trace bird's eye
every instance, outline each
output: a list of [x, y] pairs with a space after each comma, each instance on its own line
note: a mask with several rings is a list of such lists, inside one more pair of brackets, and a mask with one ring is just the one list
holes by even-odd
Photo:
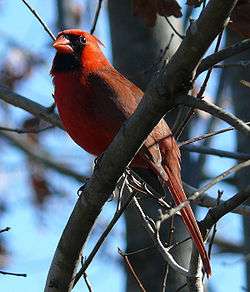
[[79, 42], [84, 45], [85, 43], [86, 45], [86, 38], [84, 36], [80, 36], [79, 38]]

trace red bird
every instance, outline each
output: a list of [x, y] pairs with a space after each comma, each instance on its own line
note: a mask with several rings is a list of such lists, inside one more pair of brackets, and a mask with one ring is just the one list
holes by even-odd
[[[70, 29], [59, 33], [53, 45], [57, 52], [54, 59], [51, 72], [55, 88], [55, 99], [62, 122], [67, 132], [75, 142], [88, 152], [96, 156], [101, 155], [111, 142], [124, 122], [131, 116], [136, 109], [143, 95], [141, 90], [117, 71], [104, 56], [100, 48], [102, 44], [95, 36], [77, 29]], [[176, 142], [166, 122], [162, 119], [149, 135], [141, 149], [132, 162], [132, 166], [152, 169], [168, 188], [177, 206], [187, 199], [183, 189], [180, 174], [180, 153]], [[190, 206], [189, 205], [181, 210], [183, 220], [201, 256], [206, 274], [210, 276], [211, 272], [210, 263], [203, 242], [202, 236]]]

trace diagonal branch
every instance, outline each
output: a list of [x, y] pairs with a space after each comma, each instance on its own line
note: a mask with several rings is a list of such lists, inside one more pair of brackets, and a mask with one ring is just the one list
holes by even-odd
[[8, 132], [0, 132], [0, 137], [3, 138], [12, 144], [17, 147], [30, 157], [35, 160], [39, 163], [42, 164], [47, 167], [57, 171], [61, 174], [63, 174], [74, 178], [82, 183], [88, 178], [86, 177], [85, 177], [81, 174], [79, 172], [75, 171], [64, 165], [63, 164], [56, 161], [51, 157], [44, 150], [40, 149], [36, 146], [35, 147], [31, 144], [28, 144], [25, 138], [15, 134]]
[[[203, 193], [203, 195], [197, 198], [194, 202], [195, 204], [199, 204], [200, 206], [209, 208], [217, 206], [216, 205], [217, 200], [206, 193]], [[250, 206], [246, 205], [238, 205], [238, 206], [230, 211], [231, 212], [245, 216], [250, 216]], [[191, 186], [185, 183], [183, 183], [184, 189], [187, 195], [190, 196], [194, 193], [197, 192], [198, 189]], [[221, 200], [222, 205], [225, 201]]]
[[187, 200], [181, 203], [176, 207], [170, 210], [165, 214], [161, 214], [161, 222], [162, 222], [168, 219], [174, 215], [191, 202], [198, 199], [201, 195], [216, 184], [224, 179], [225, 177], [237, 172], [245, 168], [250, 166], [250, 159], [246, 161], [242, 162], [228, 169], [213, 179], [193, 193]]
[[60, 128], [63, 129], [63, 127], [57, 114], [53, 113], [45, 107], [25, 97], [13, 92], [7, 88], [3, 86], [0, 85], [0, 99], [1, 99], [6, 102], [24, 110], [31, 113], [32, 114], [55, 126]]
[[52, 262], [46, 283], [45, 292], [71, 291], [73, 282], [72, 279], [79, 261], [80, 252], [85, 244], [96, 219], [125, 168], [133, 158], [145, 139], [166, 112], [174, 106], [174, 96], [180, 89], [180, 85], [189, 83], [194, 70], [197, 66], [201, 58], [214, 39], [223, 28], [225, 22], [237, 1], [235, 0], [222, 1], [216, 0], [211, 0], [198, 20], [193, 23], [186, 36], [176, 53], [158, 77], [150, 85], [136, 111], [127, 122], [120, 130], [115, 138], [103, 155], [99, 163], [92, 176], [86, 185], [85, 189], [77, 202], [61, 237]]
[[234, 152], [226, 151], [213, 148], [204, 146], [200, 146], [188, 145], [183, 147], [182, 149], [185, 151], [203, 154], [208, 155], [212, 155], [224, 158], [230, 158], [235, 159], [241, 161], [245, 161], [249, 159], [250, 159], [250, 154], [246, 153]]
[[[203, 231], [204, 237], [207, 237], [208, 234], [213, 225], [214, 225], [225, 215], [244, 202], [250, 198], [250, 187], [248, 186], [245, 190], [241, 191], [235, 195], [233, 197], [209, 210], [205, 218], [200, 222], [200, 226]], [[202, 265], [201, 261], [196, 249], [193, 244], [191, 259], [190, 264], [190, 270], [196, 271], [200, 271], [195, 278], [188, 278], [187, 282], [189, 287], [190, 291], [204, 291], [200, 286], [202, 282], [202, 275], [201, 271]]]
[[[6, 88], [0, 86], [0, 97], [7, 102], [15, 106], [22, 108], [35, 115], [39, 116], [46, 121], [56, 126], [62, 127], [58, 116], [47, 111], [47, 108], [42, 106], [41, 105], [11, 91]], [[1, 133], [1, 136], [8, 140], [14, 145], [23, 151], [28, 155], [32, 157], [37, 161], [40, 162], [54, 170], [70, 176], [81, 182], [84, 179], [82, 175], [73, 170], [66, 167], [61, 165], [60, 166], [48, 157], [48, 155], [33, 148], [29, 145], [15, 136], [16, 135], [10, 135], [7, 133]], [[198, 199], [197, 201], [201, 206], [206, 207], [211, 207], [215, 206], [215, 199], [205, 194], [203, 197]], [[232, 212], [243, 215], [249, 216], [250, 210], [248, 206], [240, 206]], [[223, 129], [207, 135], [209, 137], [215, 134], [233, 130], [234, 128], [230, 127], [230, 128]], [[185, 184], [185, 189], [188, 194], [193, 193], [196, 189], [190, 186]], [[180, 145], [187, 144], [182, 142]], [[202, 134], [201, 139], [204, 138]], [[4, 89], [3, 92], [1, 89]]]
[[237, 43], [207, 57], [202, 60], [198, 67], [196, 72], [196, 76], [200, 75], [203, 72], [214, 66], [216, 64], [228, 58], [245, 51], [250, 49], [250, 39], [246, 39], [242, 41]]
[[176, 104], [182, 104], [188, 106], [194, 107], [198, 109], [206, 112], [226, 122], [232, 126], [239, 131], [245, 134], [246, 135], [250, 135], [250, 127], [244, 122], [243, 121], [232, 114], [227, 112], [218, 106], [214, 104], [204, 100], [198, 99], [194, 97], [190, 96], [178, 96], [175, 100]]

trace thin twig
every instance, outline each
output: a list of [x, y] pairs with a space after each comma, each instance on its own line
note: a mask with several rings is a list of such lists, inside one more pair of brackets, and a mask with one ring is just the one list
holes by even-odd
[[75, 286], [92, 261], [96, 254], [108, 235], [123, 213], [126, 209], [127, 207], [130, 203], [135, 194], [134, 192], [132, 193], [131, 193], [126, 201], [115, 214], [111, 221], [105, 230], [102, 234], [91, 252], [81, 268], [78, 273], [74, 276], [73, 280], [74, 282], [73, 286]]
[[10, 227], [6, 227], [6, 228], [0, 230], [0, 233], [6, 232], [10, 230], [11, 228]]
[[210, 230], [213, 225], [217, 222], [225, 215], [250, 198], [250, 186], [247, 186], [245, 189], [237, 193], [229, 199], [225, 201], [220, 203], [220, 205], [216, 206], [211, 209], [210, 209], [205, 218], [201, 221], [200, 220], [200, 225], [203, 230]]
[[55, 41], [56, 38], [46, 24], [39, 15], [36, 11], [37, 10], [34, 10], [26, 0], [21, 0], [28, 8], [35, 17], [37, 19], [44, 29], [46, 31], [53, 41]]
[[[207, 208], [212, 208], [216, 206], [217, 204], [217, 200], [206, 193], [203, 193], [203, 195], [197, 198], [194, 202], [194, 203]], [[231, 212], [245, 216], [250, 217], [250, 206], [246, 205], [238, 205], [238, 206], [230, 211]], [[191, 186], [183, 182], [184, 189], [187, 194], [191, 194], [195, 193], [198, 189]], [[226, 201], [221, 200], [221, 204], [224, 204]]]
[[165, 18], [167, 22], [177, 36], [183, 40], [185, 36], [178, 32], [174, 26], [170, 21], [168, 18], [168, 17], [165, 16]]
[[27, 277], [27, 274], [23, 273], [16, 273], [8, 272], [0, 270], [0, 274], [5, 275], [18, 276], [23, 277]]
[[129, 260], [127, 254], [126, 254], [119, 248], [118, 247], [118, 252], [123, 258], [133, 278], [134, 278], [140, 289], [140, 291], [145, 292], [146, 292], [146, 290], [138, 277]]
[[188, 271], [177, 263], [171, 254], [169, 253], [168, 248], [165, 248], [158, 237], [156, 237], [156, 233], [152, 226], [148, 220], [148, 218], [143, 211], [137, 199], [134, 197], [132, 201], [132, 206], [137, 212], [145, 229], [146, 229], [157, 248], [162, 255], [165, 261], [168, 262], [171, 267], [172, 268], [177, 272], [181, 274], [186, 277], [188, 275]]
[[[208, 71], [204, 80], [200, 89], [200, 90], [197, 95], [197, 98], [202, 99], [203, 97], [203, 95], [205, 91], [209, 80], [213, 69], [213, 67], [211, 67]], [[217, 53], [219, 49], [219, 45], [220, 46], [223, 34], [223, 30], [219, 35], [217, 39], [216, 46], [214, 52], [215, 53]]]
[[[172, 243], [174, 234], [174, 229], [175, 231], [174, 224], [174, 216], [171, 218], [169, 232], [167, 243], [167, 247], [170, 247]], [[165, 263], [165, 267], [163, 280], [162, 285], [162, 292], [164, 292], [166, 291], [168, 275], [169, 271], [169, 263]]]
[[83, 277], [89, 292], [92, 292], [93, 290], [89, 281], [87, 277], [87, 275], [85, 271], [83, 274]]
[[90, 33], [91, 34], [93, 34], [95, 30], [98, 19], [100, 14], [102, 3], [103, 0], [98, 0], [98, 4], [95, 15], [92, 27]]
[[214, 178], [205, 185], [200, 188], [194, 193], [185, 201], [181, 203], [176, 207], [170, 210], [165, 214], [161, 214], [160, 223], [160, 224], [171, 217], [179, 211], [186, 206], [192, 201], [196, 200], [198, 198], [205, 192], [216, 184], [222, 180], [227, 176], [233, 173], [237, 172], [242, 169], [250, 166], [250, 159], [246, 161], [238, 164], [230, 168]]
[[130, 74], [130, 77], [133, 77], [132, 79], [138, 75], [143, 74], [152, 73], [152, 75], [156, 72], [159, 65], [160, 64], [165, 60], [164, 58], [171, 45], [174, 38], [174, 34], [172, 33], [170, 36], [169, 40], [167, 44], [164, 49], [161, 49], [159, 55], [153, 63], [147, 68], [132, 75], [132, 76]]
[[[189, 139], [185, 141], [179, 142], [178, 145], [179, 147], [183, 147], [182, 146], [197, 142], [217, 135], [223, 133], [234, 130], [236, 129], [232, 127], [228, 127], [220, 130], [214, 131], [213, 131], [209, 133], [205, 134], [195, 137]], [[244, 124], [249, 125], [250, 125], [250, 122], [247, 122]]]
[[[213, 247], [215, 237], [217, 230], [217, 223], [215, 223], [213, 227], [213, 229], [210, 241], [209, 240], [208, 251], [208, 255], [209, 259], [211, 259], [212, 245]], [[223, 194], [223, 191], [218, 190], [217, 202], [217, 206], [219, 206], [221, 198]]]
[[0, 131], [5, 131], [14, 132], [20, 134], [30, 133], [34, 133], [36, 134], [47, 130], [50, 129], [54, 128], [56, 126], [51, 125], [40, 129], [33, 129], [31, 130], [19, 128], [12, 128], [8, 127], [0, 126]]
[[250, 154], [247, 153], [235, 152], [221, 150], [209, 147], [202, 146], [188, 145], [189, 146], [184, 146], [182, 149], [185, 151], [203, 154], [206, 155], [211, 155], [220, 157], [224, 158], [228, 158], [235, 159], [241, 161], [245, 161], [249, 159], [250, 159]]
[[177, 289], [175, 292], [179, 292], [184, 289], [187, 285], [187, 283], [186, 283], [182, 285], [178, 288]]
[[227, 112], [220, 107], [214, 104], [207, 101], [195, 98], [191, 96], [177, 96], [175, 100], [176, 105], [177, 104], [182, 104], [188, 106], [194, 107], [198, 109], [206, 112], [226, 122], [232, 126], [239, 131], [243, 133], [248, 136], [250, 135], [250, 127], [244, 122], [243, 121], [232, 114]]
[[[86, 271], [85, 273], [84, 271], [83, 276], [84, 280], [89, 292], [92, 292], [93, 290], [91, 285], [88, 279]], [[84, 262], [84, 258], [81, 254], [81, 264], [83, 267]]]
[[233, 63], [228, 63], [215, 65], [211, 68], [220, 69], [229, 69], [233, 67], [237, 67], [241, 68], [246, 69], [250, 67], [250, 62], [245, 60], [243, 60]]
[[170, 246], [169, 245], [169, 250], [170, 250], [177, 247], [190, 240], [191, 240], [191, 237], [188, 237], [180, 241], [176, 242]]
[[[177, 140], [183, 132], [185, 128], [188, 124], [192, 118], [194, 114], [194, 107], [192, 107], [188, 112], [182, 123], [180, 125], [176, 130], [174, 134], [176, 138]], [[200, 89], [200, 90], [198, 93], [196, 98], [198, 99], [202, 99], [204, 98], [203, 95], [205, 91], [209, 80], [213, 69], [212, 66], [208, 71]], [[214, 52], [216, 53], [219, 49], [223, 33], [223, 30], [219, 35], [217, 39], [216, 46]]]
[[127, 256], [136, 255], [136, 254], [144, 252], [151, 249], [155, 248], [155, 245], [153, 245], [151, 246], [139, 249], [134, 251], [128, 252], [123, 252], [123, 254]]
[[239, 42], [217, 52], [203, 59], [197, 69], [195, 79], [199, 75], [206, 70], [207, 70], [216, 64], [232, 56], [236, 55], [249, 49], [250, 49], [250, 39], [246, 39], [244, 40]]

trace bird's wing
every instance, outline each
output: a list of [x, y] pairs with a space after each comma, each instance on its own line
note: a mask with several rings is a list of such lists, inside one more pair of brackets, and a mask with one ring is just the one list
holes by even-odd
[[[105, 112], [105, 119], [111, 119], [112, 125], [116, 124], [117, 130], [121, 127], [122, 123], [130, 117], [137, 107], [144, 93], [141, 89], [127, 79], [117, 71], [113, 69], [102, 70], [88, 74], [88, 81], [91, 86], [91, 89], [94, 93], [95, 99], [98, 99], [97, 103], [100, 105], [99, 109], [107, 108], [107, 103], [109, 110], [109, 118]], [[146, 140], [144, 145], [141, 150], [145, 155], [155, 163], [160, 165], [162, 161], [160, 146], [165, 148], [165, 154], [168, 162], [173, 159], [176, 160], [174, 164], [176, 169], [174, 171], [177, 175], [179, 172], [179, 152], [178, 147], [172, 137], [171, 131], [165, 121], [162, 119], [150, 134]]]
[[135, 110], [137, 106], [143, 95], [143, 92], [135, 85], [119, 73], [119, 72], [112, 68], [89, 73], [88, 76], [87, 81], [90, 85], [92, 90], [95, 94], [95, 97], [98, 98], [98, 101], [106, 105], [109, 104], [114, 111], [110, 112], [111, 115], [117, 115], [124, 120], [129, 118]]
[[[164, 185], [168, 187], [175, 202], [178, 205], [187, 199], [183, 189], [180, 174], [180, 167], [179, 160], [180, 156], [178, 146], [172, 135], [171, 131], [165, 121], [161, 120], [146, 139], [138, 155], [143, 158], [146, 164], [153, 169], [162, 180]], [[122, 123], [132, 115], [144, 93], [140, 89], [112, 68], [108, 70], [100, 71], [96, 73], [90, 74], [88, 79], [94, 93], [94, 97], [99, 99], [101, 103], [107, 107], [107, 102], [109, 105], [109, 118], [106, 112], [105, 116], [112, 122], [111, 127], [117, 126], [120, 128]], [[182, 217], [197, 247], [202, 258], [207, 275], [211, 275], [211, 270], [208, 257], [204, 246], [202, 237], [195, 219], [194, 215], [189, 205], [181, 210]]]

